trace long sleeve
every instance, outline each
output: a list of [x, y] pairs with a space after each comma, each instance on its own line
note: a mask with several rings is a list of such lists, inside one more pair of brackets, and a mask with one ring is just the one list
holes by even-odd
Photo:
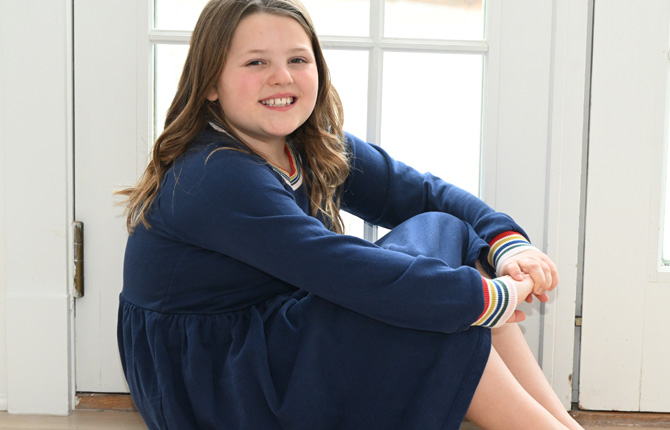
[[447, 333], [465, 330], [480, 317], [484, 304], [480, 274], [471, 267], [451, 268], [440, 260], [386, 250], [361, 239], [329, 232], [318, 219], [308, 216], [297, 204], [294, 195], [279, 181], [270, 168], [253, 156], [232, 150], [221, 150], [207, 155], [188, 156], [166, 177], [158, 207], [162, 224], [169, 234], [188, 244], [224, 255], [296, 287], [307, 291], [341, 306], [386, 323], [402, 327]]
[[495, 211], [480, 199], [464, 190], [448, 183], [429, 173], [423, 174], [389, 156], [382, 148], [367, 143], [351, 135], [347, 135], [347, 141], [352, 154], [352, 167], [350, 176], [345, 185], [342, 205], [344, 209], [375, 225], [391, 228], [420, 213], [434, 211], [448, 213], [470, 224], [481, 238], [490, 243], [499, 234], [510, 231], [519, 233], [527, 239], [525, 232], [509, 216]]

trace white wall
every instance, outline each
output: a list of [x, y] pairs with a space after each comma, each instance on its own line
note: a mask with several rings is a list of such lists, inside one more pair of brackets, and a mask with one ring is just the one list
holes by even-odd
[[0, 232], [3, 246], [0, 252], [0, 267], [3, 275], [0, 279], [0, 311], [6, 318], [0, 325], [0, 400], [10, 412], [64, 414], [69, 413], [71, 394], [68, 259], [69, 227], [72, 218], [71, 165], [72, 144], [71, 119], [71, 46], [72, 0], [3, 0], [0, 4], [0, 61], [2, 68], [0, 79], [0, 110], [3, 114], [0, 132], [0, 160], [4, 162], [0, 178], [3, 213], [0, 217]]

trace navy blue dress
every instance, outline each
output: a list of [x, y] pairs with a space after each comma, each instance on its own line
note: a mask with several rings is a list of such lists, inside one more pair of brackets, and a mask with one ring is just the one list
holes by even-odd
[[118, 342], [124, 370], [134, 402], [150, 429], [290, 429], [294, 430], [361, 429], [459, 429], [490, 352], [490, 329], [472, 326], [484, 309], [482, 278], [473, 267], [478, 258], [484, 265], [489, 243], [500, 232], [522, 230], [508, 216], [495, 212], [477, 198], [428, 174], [422, 174], [390, 158], [382, 149], [346, 135], [352, 155], [351, 174], [344, 186], [342, 208], [372, 223], [394, 229], [377, 244], [330, 232], [319, 219], [310, 216], [305, 184], [295, 189], [272, 166], [255, 156], [231, 149], [236, 142], [208, 127], [165, 176], [149, 217], [150, 229], [139, 225], [128, 239], [118, 323]]

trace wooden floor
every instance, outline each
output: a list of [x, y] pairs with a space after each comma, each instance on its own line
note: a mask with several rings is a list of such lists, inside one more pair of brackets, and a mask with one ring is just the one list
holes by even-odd
[[[599, 412], [574, 411], [570, 414], [587, 430], [621, 430], [625, 429], [634, 430], [655, 430], [670, 429], [670, 414], [633, 413]], [[461, 430], [481, 430], [480, 427], [468, 422], [462, 425]]]
[[46, 429], [53, 430], [67, 430], [71, 429], [90, 430], [146, 430], [147, 428], [138, 413], [134, 412], [108, 411], [88, 411], [78, 410], [66, 417], [13, 415], [5, 413], [0, 413], [0, 429], [5, 430], [14, 430], [23, 429], [38, 430]]
[[[147, 429], [137, 412], [77, 410], [67, 417], [13, 415], [0, 412], [0, 429], [5, 430], [29, 429], [34, 430], [48, 429], [67, 430], [71, 429], [90, 430], [143, 430]], [[670, 429], [670, 414], [631, 414], [576, 412], [575, 415], [578, 421], [588, 430], [653, 430]], [[475, 430], [480, 428], [470, 423], [464, 423], [460, 430]]]

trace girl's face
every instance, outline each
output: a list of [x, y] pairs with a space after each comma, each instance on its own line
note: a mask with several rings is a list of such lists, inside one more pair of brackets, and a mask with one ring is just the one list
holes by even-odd
[[255, 13], [242, 19], [234, 33], [224, 67], [215, 88], [211, 89], [207, 97], [211, 101], [219, 100], [223, 112], [231, 127], [254, 149], [267, 149], [266, 144], [285, 143], [285, 137], [293, 132], [309, 118], [315, 106], [318, 89], [318, 72], [310, 38], [298, 22], [291, 18], [269, 14]]

